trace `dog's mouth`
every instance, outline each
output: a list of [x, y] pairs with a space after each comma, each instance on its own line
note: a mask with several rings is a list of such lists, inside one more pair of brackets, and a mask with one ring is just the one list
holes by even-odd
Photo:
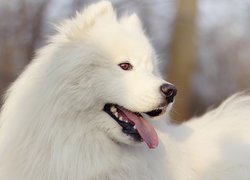
[[[153, 126], [148, 123], [142, 116], [141, 113], [137, 112], [133, 112], [121, 106], [114, 104], [110, 103], [106, 103], [104, 107], [104, 111], [112, 117], [122, 128], [123, 133], [124, 133], [134, 138], [134, 140], [139, 141], [145, 141], [149, 148], [156, 148], [158, 145], [158, 137], [156, 132]], [[154, 117], [158, 116], [164, 112], [165, 112], [166, 108], [167, 107], [160, 107], [160, 108], [153, 110], [149, 112], [143, 112], [146, 114], [152, 117]]]

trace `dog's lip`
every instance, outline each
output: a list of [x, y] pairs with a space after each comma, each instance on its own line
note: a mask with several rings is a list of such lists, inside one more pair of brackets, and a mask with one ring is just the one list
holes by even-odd
[[145, 112], [143, 113], [146, 114], [151, 117], [155, 117], [160, 115], [166, 112], [167, 106], [160, 106], [160, 107], [151, 111]]
[[[151, 148], [156, 148], [158, 145], [158, 137], [156, 132], [153, 126], [143, 118], [141, 114], [137, 112], [134, 112], [126, 108], [116, 104], [107, 103], [104, 107], [104, 111], [109, 114], [112, 118], [116, 120], [121, 127], [123, 128], [122, 130], [124, 133], [133, 137], [137, 140], [139, 140], [143, 139], [150, 149]], [[160, 114], [158, 111], [156, 114], [152, 114], [154, 115], [152, 116], [161, 114], [162, 110], [160, 110]]]

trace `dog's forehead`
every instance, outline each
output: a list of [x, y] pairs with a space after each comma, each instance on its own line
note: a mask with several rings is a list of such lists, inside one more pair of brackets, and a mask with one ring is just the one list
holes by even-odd
[[154, 50], [153, 49], [147, 38], [144, 34], [137, 32], [125, 31], [127, 30], [116, 26], [115, 28], [113, 27], [107, 27], [93, 37], [96, 45], [106, 54], [110, 57], [111, 57], [112, 61], [122, 62], [123, 61], [132, 61], [135, 63], [148, 63], [152, 60]]

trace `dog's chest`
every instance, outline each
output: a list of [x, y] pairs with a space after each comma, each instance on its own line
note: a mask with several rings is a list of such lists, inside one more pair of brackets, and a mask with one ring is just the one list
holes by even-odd
[[93, 179], [94, 180], [166, 180], [167, 177], [162, 172], [161, 174], [148, 170], [150, 171], [143, 171], [145, 172], [139, 171], [137, 171], [137, 172], [133, 170], [132, 172], [117, 171], [115, 172], [107, 172], [107, 174], [105, 175], [101, 175]]
[[151, 161], [146, 158], [140, 161], [142, 162], [137, 162], [131, 163], [131, 161], [125, 163], [120, 161], [119, 163], [118, 161], [116, 167], [113, 167], [113, 169], [110, 169], [103, 174], [101, 174], [97, 177], [93, 179], [98, 180], [165, 180], [167, 179], [167, 175], [165, 167], [161, 162], [156, 159], [152, 161]]

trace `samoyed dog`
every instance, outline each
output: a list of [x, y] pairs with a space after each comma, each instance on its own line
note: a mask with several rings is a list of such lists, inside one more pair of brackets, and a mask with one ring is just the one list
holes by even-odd
[[82, 13], [78, 13], [75, 18], [66, 21], [58, 27], [58, 33], [50, 39], [49, 44], [40, 50], [36, 57], [6, 93], [5, 101], [1, 113], [0, 148], [0, 180], [7, 180], [237, 180], [245, 180], [250, 178], [250, 96], [244, 95], [236, 95], [228, 99], [218, 108], [199, 118], [195, 118], [181, 125], [173, 125], [165, 120], [172, 103], [177, 92], [173, 85], [165, 81], [160, 77], [156, 67], [157, 58], [152, 47], [144, 33], [139, 18], [134, 14], [125, 16], [118, 19], [110, 2], [102, 1], [86, 8]]

